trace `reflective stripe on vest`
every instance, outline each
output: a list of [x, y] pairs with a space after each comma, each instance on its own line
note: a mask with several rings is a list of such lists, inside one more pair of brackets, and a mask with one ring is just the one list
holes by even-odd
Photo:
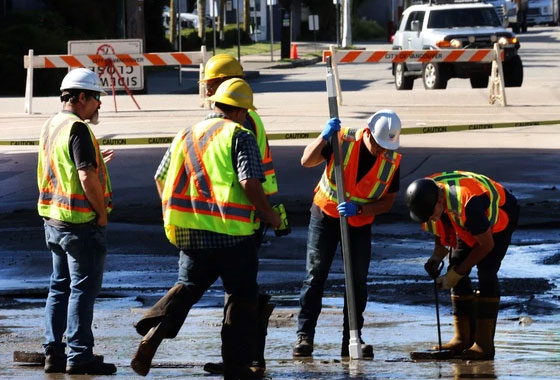
[[264, 125], [259, 115], [254, 110], [249, 110], [247, 116], [244, 126], [254, 132], [261, 156], [263, 168], [265, 176], [265, 182], [262, 184], [265, 195], [271, 195], [278, 192], [278, 188], [276, 175], [265, 130]]
[[214, 118], [202, 122], [179, 133], [175, 138], [171, 147], [172, 156], [168, 179], [165, 183], [162, 198], [166, 234], [171, 242], [175, 243], [174, 233], [171, 232], [173, 225], [184, 228], [206, 230], [236, 236], [251, 235], [254, 230], [255, 208], [248, 200], [234, 172], [232, 157], [232, 141], [236, 130], [242, 128], [239, 124], [219, 118]]
[[443, 185], [445, 197], [447, 214], [462, 240], [471, 246], [477, 241], [473, 237], [466, 229], [466, 216], [465, 211], [466, 203], [471, 197], [486, 194], [489, 198], [490, 204], [486, 212], [490, 227], [493, 233], [500, 232], [507, 226], [508, 220], [507, 214], [499, 208], [505, 201], [505, 194], [502, 186], [484, 175], [463, 171], [454, 171], [434, 174], [430, 177], [439, 183]]
[[75, 122], [84, 123], [88, 129], [90, 137], [94, 146], [96, 157], [98, 178], [104, 191], [104, 202], [108, 212], [112, 209], [111, 187], [105, 165], [96, 140], [88, 126], [75, 114], [64, 112], [60, 112], [44, 124], [41, 136], [41, 145], [39, 150], [38, 177], [39, 194], [38, 209], [40, 215], [46, 217], [72, 223], [84, 223], [93, 220], [96, 215], [85, 195], [79, 179], [78, 171], [71, 159], [68, 145], [72, 127]]
[[[363, 178], [356, 184], [356, 179], [359, 162], [360, 147], [362, 143], [363, 129], [358, 130], [354, 129], [344, 128], [341, 131], [341, 157], [344, 157], [343, 162], [346, 198], [358, 204], [365, 204], [383, 197], [388, 190], [392, 179], [400, 163], [401, 155], [395, 152], [388, 151], [378, 156], [373, 166]], [[317, 186], [314, 201], [326, 214], [335, 217], [339, 216], [336, 207], [338, 203], [334, 172], [334, 159], [332, 156]], [[349, 223], [354, 226], [361, 226], [372, 222], [375, 215], [359, 215], [348, 218]], [[369, 183], [368, 188], [363, 184]]]

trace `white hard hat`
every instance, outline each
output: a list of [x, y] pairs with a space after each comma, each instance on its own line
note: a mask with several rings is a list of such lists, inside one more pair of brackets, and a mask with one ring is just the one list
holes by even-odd
[[74, 89], [85, 90], [96, 92], [106, 95], [107, 94], [103, 89], [99, 78], [97, 74], [90, 70], [85, 68], [78, 68], [69, 72], [64, 78], [61, 85], [60, 89], [61, 91]]
[[368, 126], [377, 144], [386, 149], [391, 150], [396, 150], [399, 146], [399, 139], [401, 128], [401, 122], [398, 116], [392, 110], [384, 109], [377, 112], [368, 119]]

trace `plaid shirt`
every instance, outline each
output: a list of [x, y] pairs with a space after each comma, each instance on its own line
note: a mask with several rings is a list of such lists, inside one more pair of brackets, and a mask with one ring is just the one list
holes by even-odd
[[[232, 154], [233, 166], [237, 173], [238, 181], [253, 178], [257, 178], [264, 182], [265, 178], [259, 149], [256, 141], [253, 135], [249, 132], [240, 130], [236, 132], [233, 138], [233, 150]], [[176, 235], [177, 246], [181, 249], [195, 249], [222, 248], [234, 246], [238, 244], [243, 240], [249, 238], [246, 236], [234, 236], [205, 230], [191, 229], [176, 227], [175, 231]], [[163, 182], [167, 179], [168, 172], [171, 160], [171, 150], [169, 147], [164, 155], [155, 175], [156, 180]], [[224, 114], [212, 113], [205, 118], [225, 118]]]

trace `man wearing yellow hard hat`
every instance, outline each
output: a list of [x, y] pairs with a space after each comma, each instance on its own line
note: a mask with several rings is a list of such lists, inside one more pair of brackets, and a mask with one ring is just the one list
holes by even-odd
[[276, 228], [281, 224], [280, 217], [271, 207], [263, 189], [264, 173], [259, 151], [254, 135], [242, 126], [249, 110], [254, 110], [252, 90], [243, 79], [233, 78], [223, 82], [211, 98], [214, 103], [214, 113], [195, 125], [178, 132], [171, 145], [169, 166], [165, 167], [167, 161], [165, 156], [156, 174], [156, 184], [161, 197], [165, 232], [170, 242], [178, 248], [180, 256], [177, 281], [174, 287], [148, 311], [136, 325], [136, 329], [143, 337], [130, 365], [136, 373], [144, 376], [149, 372], [152, 359], [163, 338], [174, 338], [179, 331], [191, 307], [198, 302], [204, 293], [217, 279], [221, 278], [225, 292], [230, 295], [224, 311], [224, 320], [222, 328], [222, 355], [225, 379], [248, 379], [263, 376], [251, 366], [256, 343], [257, 305], [258, 288], [257, 283], [258, 258], [253, 236], [258, 212], [261, 219]]
[[[249, 109], [247, 116], [243, 123], [243, 126], [253, 132], [258, 144], [266, 179], [262, 185], [266, 195], [270, 196], [278, 192], [277, 181], [264, 124], [260, 117], [254, 109]], [[208, 60], [205, 66], [203, 81], [206, 87], [206, 95], [211, 98], [215, 93], [219, 85], [225, 81], [232, 78], [244, 78], [245, 76], [242, 66], [234, 57], [228, 54], [217, 54]], [[274, 308], [274, 304], [270, 303], [270, 296], [259, 292], [258, 309], [258, 316], [257, 349], [255, 353], [254, 363], [263, 373], [266, 367], [264, 356], [268, 322], [270, 316]], [[218, 374], [223, 373], [223, 363], [211, 363], [204, 364], [204, 370], [214, 374]], [[262, 240], [264, 228], [264, 223], [261, 223], [254, 236], [257, 247], [258, 249]], [[228, 296], [226, 293], [226, 306], [227, 308]]]

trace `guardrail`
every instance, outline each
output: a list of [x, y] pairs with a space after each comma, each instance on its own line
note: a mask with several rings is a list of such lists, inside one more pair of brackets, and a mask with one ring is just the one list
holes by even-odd
[[[201, 80], [204, 75], [204, 67], [208, 57], [207, 56], [206, 48], [203, 44], [201, 51], [148, 53], [103, 55], [98, 54], [80, 55], [41, 55], [35, 56], [30, 48], [28, 55], [24, 56], [24, 66], [27, 70], [26, 88], [25, 95], [25, 106], [24, 113], [32, 114], [33, 83], [33, 69], [39, 69], [93, 67], [114, 68], [116, 66], [183, 66], [200, 64], [199, 77]], [[201, 100], [201, 107], [206, 103], [204, 99], [206, 90], [203, 82], [199, 83], [199, 93]], [[130, 90], [124, 85], [126, 90], [140, 109]], [[113, 71], [120, 77], [118, 70]], [[115, 91], [113, 86], [113, 99], [115, 96]]]
[[368, 63], [397, 63], [412, 62], [416, 63], [439, 62], [469, 62], [492, 63], [489, 91], [489, 103], [492, 104], [498, 99], [503, 107], [507, 105], [503, 74], [502, 62], [504, 58], [504, 52], [500, 49], [499, 44], [495, 43], [493, 49], [460, 49], [438, 50], [348, 50], [337, 51], [332, 44], [329, 50], [323, 51], [323, 61], [325, 62], [328, 56], [332, 57], [333, 71], [337, 93], [338, 104], [342, 106], [342, 94], [338, 72], [337, 64]]

